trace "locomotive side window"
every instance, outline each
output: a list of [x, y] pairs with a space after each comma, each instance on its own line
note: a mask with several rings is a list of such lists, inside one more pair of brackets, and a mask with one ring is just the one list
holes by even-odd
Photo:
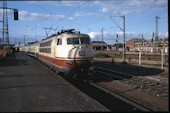
[[62, 45], [62, 39], [58, 39], [57, 41], [57, 45]]

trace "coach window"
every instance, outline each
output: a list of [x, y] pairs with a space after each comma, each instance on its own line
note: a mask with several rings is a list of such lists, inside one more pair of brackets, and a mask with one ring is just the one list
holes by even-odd
[[48, 41], [47, 44], [47, 46], [51, 46], [51, 41]]
[[58, 39], [57, 41], [57, 45], [62, 45], [62, 39]]

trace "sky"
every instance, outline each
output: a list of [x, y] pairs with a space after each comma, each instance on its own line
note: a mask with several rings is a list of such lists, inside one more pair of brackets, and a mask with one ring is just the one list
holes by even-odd
[[[19, 14], [19, 21], [13, 20], [13, 10], [8, 10], [8, 23], [9, 35], [10, 43], [18, 44], [20, 42], [21, 44], [24, 43], [24, 36], [26, 43], [34, 41], [40, 41], [46, 37], [56, 33], [63, 29], [74, 29], [83, 33], [89, 35], [92, 41], [101, 41], [103, 35], [103, 40], [107, 43], [112, 45], [116, 43], [116, 34], [118, 34], [118, 39], [117, 39], [119, 43], [123, 43], [124, 39], [123, 32], [124, 26], [125, 24], [125, 42], [133, 38], [140, 38], [142, 37], [147, 40], [151, 40], [153, 32], [155, 32], [156, 20], [156, 16], [159, 16], [158, 23], [158, 34], [160, 38], [168, 37], [168, 0], [73, 0], [39, 1], [24, 1], [7, 1], [7, 8], [14, 8], [18, 10]], [[2, 9], [0, 9], [0, 21], [2, 21], [2, 13]], [[2, 31], [2, 22], [0, 24], [0, 31]], [[0, 1], [0, 7], [2, 7], [2, 1]], [[52, 28], [51, 30], [47, 28]], [[125, 17], [123, 20], [123, 16]]]

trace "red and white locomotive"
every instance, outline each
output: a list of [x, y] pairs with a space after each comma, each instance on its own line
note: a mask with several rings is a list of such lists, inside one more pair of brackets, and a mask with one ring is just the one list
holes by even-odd
[[[27, 52], [28, 53], [31, 55], [33, 54], [35, 56], [41, 61], [45, 63], [55, 70], [59, 72], [62, 72], [66, 74], [71, 76], [76, 74], [91, 74], [91, 73], [93, 69], [93, 61], [94, 63], [93, 56], [93, 50], [90, 37], [89, 36], [85, 34], [81, 34], [81, 33], [76, 31], [73, 29], [70, 29], [66, 30], [62, 30], [56, 34], [49, 37], [48, 37], [40, 42], [35, 44], [32, 44], [28, 46], [26, 48], [28, 47]], [[20, 47], [23, 48], [25, 47]]]

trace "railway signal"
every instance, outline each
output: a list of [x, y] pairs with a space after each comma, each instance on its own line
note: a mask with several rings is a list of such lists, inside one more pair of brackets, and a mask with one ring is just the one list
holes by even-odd
[[14, 9], [14, 20], [18, 20], [18, 10], [16, 9]]
[[118, 34], [116, 34], [116, 40], [117, 46], [116, 50], [118, 51]]

